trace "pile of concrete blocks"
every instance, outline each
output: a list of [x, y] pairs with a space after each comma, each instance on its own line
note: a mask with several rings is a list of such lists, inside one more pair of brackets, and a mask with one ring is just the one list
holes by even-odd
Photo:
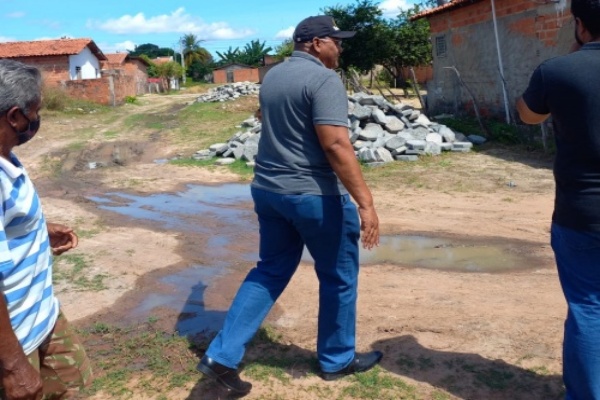
[[[442, 151], [469, 152], [474, 144], [483, 144], [486, 138], [476, 135], [466, 136], [442, 124], [430, 121], [426, 116], [412, 106], [400, 103], [393, 104], [381, 96], [358, 93], [349, 96], [348, 132], [350, 140], [353, 145], [357, 158], [369, 166], [377, 166], [396, 161], [416, 161], [422, 155], [439, 155]], [[201, 160], [219, 157], [218, 164], [229, 164], [240, 158], [253, 166], [260, 138], [261, 122], [252, 116], [238, 127], [243, 129], [234, 134], [227, 142], [214, 144], [207, 149], [200, 150], [192, 157]]]
[[196, 102], [223, 102], [233, 100], [243, 96], [258, 95], [260, 88], [260, 84], [249, 82], [236, 82], [209, 89], [207, 93], [202, 95], [197, 98]]
[[486, 139], [476, 135], [466, 136], [462, 133], [456, 132], [444, 125], [430, 120], [418, 110], [407, 104], [389, 102], [384, 97], [362, 93], [357, 93], [349, 97], [349, 135], [358, 158], [365, 163], [372, 166], [376, 166], [397, 160], [402, 161], [416, 161], [421, 155], [438, 155], [443, 151], [469, 152], [475, 142], [481, 144]]

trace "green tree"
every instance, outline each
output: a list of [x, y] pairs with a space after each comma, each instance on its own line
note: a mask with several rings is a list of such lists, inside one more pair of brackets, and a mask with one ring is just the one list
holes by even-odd
[[187, 76], [191, 77], [196, 82], [202, 81], [206, 81], [206, 77], [210, 75], [213, 70], [215, 65], [211, 58], [211, 62], [206, 63], [198, 61], [194, 61], [191, 65], [186, 66], [186, 70]]
[[129, 51], [129, 55], [134, 56], [141, 56], [143, 53], [151, 59], [159, 57], [174, 56], [176, 52], [170, 48], [162, 48], [154, 44], [148, 43], [147, 44], [143, 44], [135, 47], [134, 51]]
[[243, 64], [256, 67], [262, 65], [264, 55], [266, 55], [273, 49], [270, 47], [266, 47], [266, 42], [261, 43], [259, 40], [252, 40], [251, 42], [246, 44], [244, 48], [240, 53], [239, 57], [239, 61]]
[[196, 60], [202, 63], [208, 63], [212, 62], [212, 57], [209, 51], [200, 45], [204, 40], [199, 40], [196, 35], [192, 34], [187, 34], [180, 38], [180, 43], [183, 49], [184, 58], [186, 66], [192, 65]]
[[169, 91], [171, 88], [170, 81], [172, 77], [181, 77], [183, 70], [182, 66], [178, 63], [174, 61], [170, 61], [156, 66], [157, 71], [160, 78], [166, 79]]
[[230, 46], [227, 51], [222, 53], [217, 51], [216, 53], [221, 58], [218, 62], [219, 65], [223, 65], [238, 62], [240, 62], [239, 59], [241, 53], [238, 47], [234, 49]]
[[146, 54], [141, 54], [139, 57], [143, 59], [149, 64], [147, 68], [147, 71], [148, 77], [154, 78], [159, 77], [157, 66]]
[[387, 53], [379, 63], [394, 76], [397, 84], [403, 84], [407, 77], [402, 76], [402, 71], [404, 67], [422, 66], [430, 64], [432, 60], [432, 47], [430, 41], [430, 29], [428, 21], [424, 18], [415, 21], [411, 21], [411, 17], [422, 11], [422, 5], [415, 5], [409, 9], [401, 11], [397, 17], [389, 22], [389, 28], [392, 35], [392, 39], [386, 48]]
[[292, 53], [294, 48], [294, 43], [291, 39], [287, 39], [280, 45], [275, 48], [275, 56], [278, 60], [282, 60], [286, 58], [287, 57], [291, 56]]
[[369, 71], [384, 58], [385, 49], [392, 37], [389, 27], [382, 15], [382, 12], [377, 4], [374, 4], [372, 0], [357, 0], [355, 4], [344, 6], [338, 5], [334, 7], [324, 8], [324, 13], [333, 17], [337, 25], [341, 30], [356, 31], [356, 36], [343, 42], [343, 50], [340, 61], [340, 67], [345, 70], [352, 67], [362, 72]]

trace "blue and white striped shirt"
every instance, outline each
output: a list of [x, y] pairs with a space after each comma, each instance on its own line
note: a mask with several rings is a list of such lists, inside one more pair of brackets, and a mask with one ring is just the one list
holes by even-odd
[[53, 329], [58, 315], [58, 301], [54, 295], [52, 284], [52, 260], [47, 228], [39, 198], [31, 181], [16, 156], [11, 153], [11, 161], [0, 156], [0, 198], [1, 202], [0, 217], [0, 289], [5, 297], [12, 326], [25, 354], [29, 354], [37, 348]]

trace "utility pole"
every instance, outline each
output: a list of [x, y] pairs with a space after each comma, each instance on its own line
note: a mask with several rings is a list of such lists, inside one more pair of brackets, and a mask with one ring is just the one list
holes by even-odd
[[181, 58], [182, 72], [182, 79], [184, 86], [186, 82], [185, 59], [184, 61], [184, 50], [183, 41], [182, 43], [180, 39]]

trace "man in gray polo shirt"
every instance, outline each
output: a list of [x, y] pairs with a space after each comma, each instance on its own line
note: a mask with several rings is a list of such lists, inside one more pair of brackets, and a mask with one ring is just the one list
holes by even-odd
[[[247, 276], [233, 301], [222, 329], [211, 343], [199, 365], [199, 370], [235, 392], [243, 394], [250, 391], [251, 384], [240, 379], [237, 370], [248, 343], [253, 337], [276, 300], [285, 288], [299, 264], [305, 245], [315, 261], [315, 269], [320, 283], [317, 352], [323, 380], [331, 380], [370, 369], [380, 361], [382, 353], [377, 351], [361, 354], [355, 353], [355, 336], [358, 271], [358, 241], [362, 233], [363, 248], [370, 249], [379, 243], [378, 219], [371, 194], [365, 182], [349, 139], [347, 122], [348, 106], [347, 94], [339, 77], [333, 70], [338, 67], [342, 39], [351, 38], [356, 32], [340, 31], [330, 16], [308, 17], [298, 24], [294, 33], [295, 49], [289, 60], [275, 67], [266, 75], [260, 91], [262, 129], [255, 169], [255, 176], [251, 189], [260, 226], [260, 260]], [[349, 193], [357, 204], [359, 209], [351, 202]]]

